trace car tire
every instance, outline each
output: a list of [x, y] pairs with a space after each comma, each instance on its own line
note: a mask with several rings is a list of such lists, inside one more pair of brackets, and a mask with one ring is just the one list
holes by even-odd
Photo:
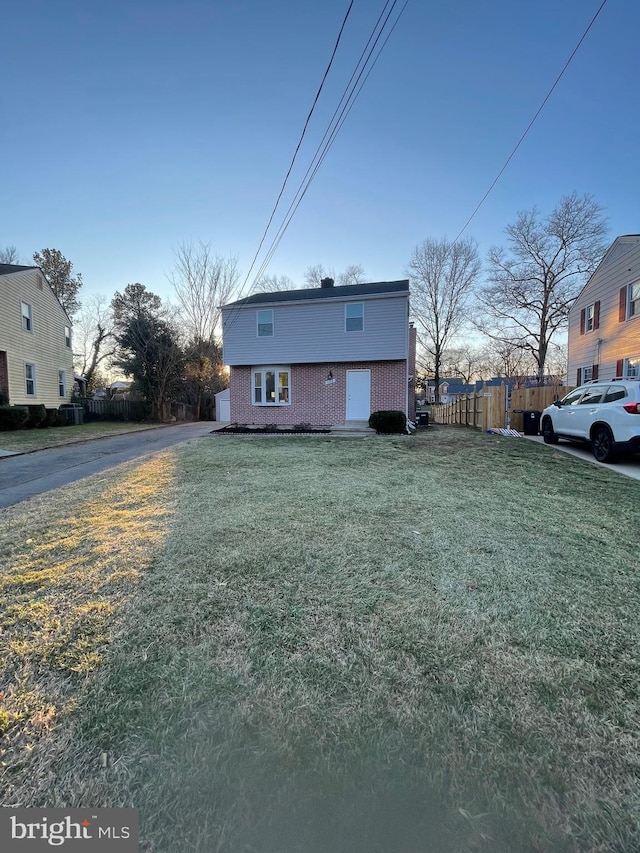
[[543, 439], [544, 443], [549, 444], [557, 444], [559, 439], [553, 429], [551, 418], [547, 417], [543, 420], [542, 427], [542, 431]]
[[599, 426], [594, 431], [592, 435], [592, 451], [596, 461], [604, 463], [610, 463], [616, 461], [617, 455], [613, 435], [610, 429], [606, 426]]

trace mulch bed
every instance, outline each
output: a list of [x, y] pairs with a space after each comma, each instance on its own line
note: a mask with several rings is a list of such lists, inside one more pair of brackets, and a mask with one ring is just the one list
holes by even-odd
[[329, 434], [332, 430], [318, 428], [300, 429], [290, 428], [292, 429], [265, 427], [233, 426], [229, 426], [221, 429], [212, 431], [212, 434], [242, 434], [263, 435], [267, 434], [271, 435], [290, 434]]

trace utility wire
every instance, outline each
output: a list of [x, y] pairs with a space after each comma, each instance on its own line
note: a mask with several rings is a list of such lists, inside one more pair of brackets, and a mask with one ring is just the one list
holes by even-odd
[[[246, 299], [250, 295], [276, 250], [295, 213], [333, 142], [355, 102], [409, 1], [405, 0], [404, 5], [386, 36], [372, 63], [369, 64], [373, 53], [399, 0], [386, 0], [383, 8], [359, 57], [349, 81], [346, 86], [325, 132], [281, 225], [254, 280]], [[235, 323], [236, 316], [229, 316], [226, 327], [227, 331]], [[247, 284], [248, 274], [239, 294]], [[251, 269], [256, 264], [254, 259]], [[240, 312], [237, 308], [236, 315]]]
[[[328, 127], [315, 153], [311, 163], [276, 235], [262, 266], [263, 271], [269, 263], [301, 202], [355, 102], [409, 1], [406, 1], [373, 61], [370, 64], [370, 59], [396, 5], [399, 0], [394, 0], [366, 58], [359, 73], [357, 73], [365, 53], [374, 36], [388, 3], [385, 6], [363, 51], [342, 97], [332, 117]], [[340, 113], [340, 107], [347, 97]], [[365, 71], [364, 79], [360, 82]]]
[[355, 0], [351, 0], [343, 21], [335, 43], [331, 57], [325, 71], [320, 85], [315, 96], [313, 103], [307, 117], [287, 172], [265, 229], [240, 292], [244, 289], [250, 276], [265, 239], [274, 217], [292, 170], [302, 143], [306, 133], [308, 125], [317, 103], [332, 65], [347, 21]]
[[453, 242], [456, 243], [465, 231], [505, 171], [557, 86], [574, 57], [602, 10], [606, 4], [607, 0], [603, 0], [581, 37], [544, 99], [511, 153], [484, 195], [458, 234]]
[[[379, 50], [356, 91], [355, 90], [366, 67], [366, 63], [358, 76], [348, 100], [340, 114], [332, 131], [331, 125], [338, 111], [340, 104], [332, 117], [330, 125], [322, 139], [310, 166], [305, 175], [298, 191], [291, 204], [262, 265], [261, 270], [265, 269], [273, 256], [292, 219], [336, 137], [359, 95], [369, 76], [408, 4], [409, 0], [406, 0], [396, 19], [386, 36]], [[368, 61], [381, 35], [396, 4], [397, 0], [393, 5], [377, 38], [367, 58]], [[332, 134], [319, 155], [320, 149], [330, 130]], [[314, 167], [315, 158], [318, 158], [317, 162]]]

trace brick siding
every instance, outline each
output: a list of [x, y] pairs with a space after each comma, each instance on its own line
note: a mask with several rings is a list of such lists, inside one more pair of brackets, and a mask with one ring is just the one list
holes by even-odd
[[[305, 364], [291, 364], [290, 389], [291, 406], [256, 406], [252, 404], [251, 366], [232, 366], [230, 374], [230, 391], [231, 421], [244, 424], [263, 424], [294, 425], [300, 423], [308, 423], [314, 426], [326, 426], [344, 423], [346, 412], [346, 370], [371, 369], [371, 412], [383, 409], [394, 409], [406, 412], [407, 400], [407, 361], [401, 360], [369, 362]], [[330, 371], [336, 382], [325, 385]]]

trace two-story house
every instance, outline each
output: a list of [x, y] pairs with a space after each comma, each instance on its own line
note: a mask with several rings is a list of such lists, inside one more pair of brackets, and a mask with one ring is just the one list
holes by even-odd
[[640, 378], [640, 235], [625, 235], [615, 240], [573, 304], [569, 313], [568, 354], [568, 381], [577, 385], [594, 379], [607, 380], [615, 378]]
[[409, 322], [409, 285], [408, 280], [339, 286], [330, 279], [323, 279], [321, 287], [268, 293], [258, 293], [223, 306], [223, 360], [230, 370], [230, 417], [232, 422], [253, 424], [332, 426], [351, 421], [365, 421], [374, 410], [400, 410], [414, 417], [415, 330]]
[[0, 263], [0, 402], [14, 405], [41, 404], [53, 409], [70, 399], [74, 381], [71, 330], [71, 321], [55, 295], [42, 271], [37, 267]]

